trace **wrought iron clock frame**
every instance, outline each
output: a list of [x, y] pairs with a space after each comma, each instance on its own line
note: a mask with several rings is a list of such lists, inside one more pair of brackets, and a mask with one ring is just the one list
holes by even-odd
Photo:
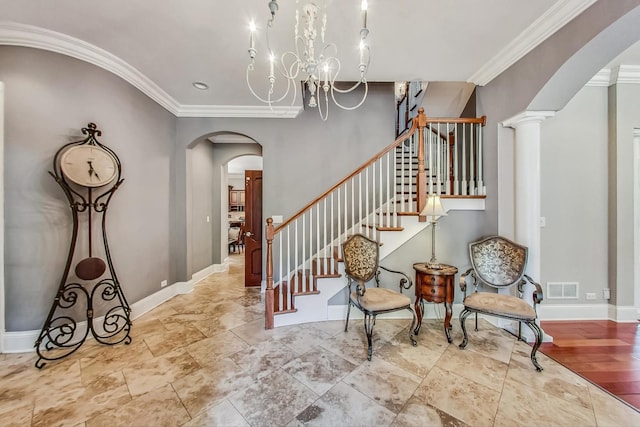
[[[84, 343], [90, 333], [97, 342], [108, 345], [113, 345], [121, 343], [130, 344], [132, 340], [130, 333], [131, 329], [130, 308], [121, 287], [114, 268], [106, 232], [106, 213], [110, 200], [123, 181], [121, 163], [115, 152], [97, 140], [102, 133], [94, 123], [89, 123], [87, 127], [82, 129], [85, 139], [66, 144], [57, 151], [53, 160], [53, 171], [48, 172], [61, 187], [70, 205], [73, 223], [72, 235], [66, 263], [55, 298], [41, 332], [35, 343], [36, 351], [39, 357], [35, 364], [36, 368], [43, 368], [47, 361], [59, 360], [72, 354]], [[84, 145], [93, 146], [108, 152], [115, 161], [117, 171], [113, 180], [100, 187], [83, 186], [74, 183], [63, 173], [61, 165], [62, 156], [71, 148]], [[76, 264], [76, 276], [71, 275], [71, 268], [75, 258], [80, 226], [79, 215], [87, 213], [88, 242], [89, 256]], [[106, 264], [99, 258], [93, 256], [93, 213], [101, 217], [101, 233]], [[84, 301], [86, 305], [86, 327], [80, 324], [79, 311]], [[94, 310], [97, 302], [103, 305], [104, 315], [96, 318]]]

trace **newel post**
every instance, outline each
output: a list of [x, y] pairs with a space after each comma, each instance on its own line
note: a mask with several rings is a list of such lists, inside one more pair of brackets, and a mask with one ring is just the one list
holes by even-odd
[[[424, 112], [424, 108], [420, 107], [418, 110], [418, 115], [414, 119], [418, 124], [418, 168], [416, 184], [417, 200], [417, 212], [422, 212], [426, 203], [427, 184], [425, 166], [425, 129], [427, 125], [427, 118]], [[419, 216], [419, 222], [426, 222], [426, 216]]]
[[273, 263], [272, 244], [274, 237], [273, 219], [269, 217], [266, 221], [266, 240], [267, 244], [266, 265], [266, 284], [265, 307], [265, 329], [274, 329], [274, 300], [273, 277]]

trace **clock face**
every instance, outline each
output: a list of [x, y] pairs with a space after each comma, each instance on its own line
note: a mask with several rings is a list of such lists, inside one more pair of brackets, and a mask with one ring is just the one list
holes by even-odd
[[60, 167], [65, 176], [75, 183], [87, 187], [99, 187], [107, 184], [115, 178], [117, 173], [117, 163], [114, 157], [109, 153], [103, 149], [94, 145], [81, 145], [70, 148], [62, 155]]

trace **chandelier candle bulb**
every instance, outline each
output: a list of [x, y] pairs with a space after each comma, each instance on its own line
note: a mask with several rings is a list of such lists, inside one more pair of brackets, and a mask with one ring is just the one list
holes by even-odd
[[368, 4], [367, 0], [363, 0], [361, 4], [363, 19], [363, 28], [367, 29], [367, 12]]
[[256, 30], [255, 24], [252, 20], [249, 24], [250, 36], [250, 50], [255, 50], [254, 41], [254, 34]]
[[[266, 27], [267, 48], [266, 53], [270, 55], [268, 80], [271, 86], [266, 89], [266, 96], [259, 95], [251, 83], [250, 75], [256, 70], [255, 61], [257, 54], [255, 46], [255, 28], [253, 21], [249, 24], [251, 29], [249, 52], [250, 60], [246, 70], [246, 81], [251, 94], [271, 108], [276, 104], [289, 99], [292, 106], [296, 103], [298, 86], [302, 83], [302, 90], [308, 93], [308, 107], [317, 108], [322, 120], [327, 120], [330, 100], [338, 107], [346, 111], [358, 109], [368, 97], [368, 83], [366, 77], [370, 61], [370, 49], [365, 40], [369, 32], [367, 26], [367, 1], [362, 1], [362, 23], [365, 27], [360, 29], [361, 48], [359, 55], [359, 65], [360, 79], [351, 86], [343, 89], [339, 87], [338, 76], [341, 72], [341, 60], [337, 57], [338, 49], [334, 43], [325, 43], [325, 32], [327, 25], [329, 9], [325, 0], [299, 0], [295, 2], [294, 44], [295, 50], [284, 51], [278, 58], [280, 64], [276, 69], [275, 64], [276, 57], [271, 47], [269, 34], [274, 26], [276, 13], [279, 9], [277, 0], [270, 0], [269, 5], [271, 16]], [[349, 93], [361, 88], [361, 100], [353, 105], [341, 105], [336, 95]], [[278, 79], [279, 87], [275, 86], [275, 77], [276, 71], [283, 79]]]

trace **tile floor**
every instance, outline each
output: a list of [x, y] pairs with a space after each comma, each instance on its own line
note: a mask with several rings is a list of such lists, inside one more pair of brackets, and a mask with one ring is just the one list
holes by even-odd
[[242, 263], [234, 256], [228, 273], [217, 274], [199, 283], [191, 294], [178, 296], [132, 322], [132, 344], [109, 347], [89, 342], [64, 361], [48, 364], [42, 371], [34, 368], [35, 354], [0, 355], [0, 426], [294, 426], [309, 425], [326, 426], [520, 426], [640, 426], [640, 413], [540, 353], [539, 360], [546, 370], [537, 374], [529, 359], [530, 347], [484, 322], [480, 331], [472, 334], [467, 350], [457, 348], [462, 336], [456, 320], [453, 332], [454, 344], [448, 345], [438, 321], [424, 322], [416, 348], [411, 346], [407, 337], [408, 320], [378, 320], [375, 330], [374, 358], [366, 362], [366, 341], [360, 320], [351, 323], [348, 333], [343, 332], [343, 322], [326, 322], [263, 330], [263, 301], [259, 292], [242, 288]]

